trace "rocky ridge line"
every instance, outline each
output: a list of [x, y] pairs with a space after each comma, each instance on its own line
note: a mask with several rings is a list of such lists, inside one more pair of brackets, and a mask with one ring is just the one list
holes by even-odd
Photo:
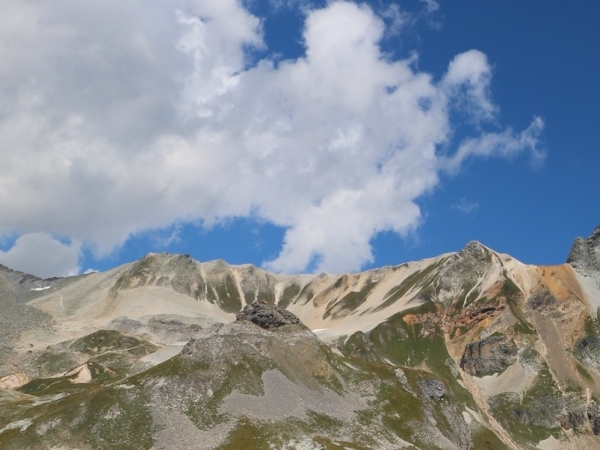
[[581, 237], [576, 238], [572, 245], [571, 249], [567, 258], [567, 263], [571, 265], [577, 272], [587, 276], [594, 275], [598, 276], [600, 271], [600, 225], [594, 231], [589, 238], [585, 239]]

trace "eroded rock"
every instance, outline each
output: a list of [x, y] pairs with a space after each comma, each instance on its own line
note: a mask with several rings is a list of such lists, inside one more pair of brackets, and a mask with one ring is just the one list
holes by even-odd
[[445, 385], [441, 381], [434, 379], [427, 379], [423, 378], [419, 380], [419, 386], [424, 395], [436, 400], [443, 400], [447, 392]]
[[530, 307], [536, 311], [544, 313], [545, 312], [554, 312], [558, 306], [559, 303], [555, 296], [547, 289], [542, 289], [534, 294], [528, 301], [527, 303]]
[[594, 335], [590, 335], [580, 339], [575, 342], [573, 352], [575, 357], [588, 366], [600, 371], [600, 337]]
[[589, 275], [598, 274], [600, 271], [600, 226], [598, 226], [589, 238], [585, 239], [580, 237], [576, 238], [572, 246], [567, 259], [567, 263], [574, 267], [579, 272], [585, 275]]
[[461, 359], [460, 366], [467, 373], [478, 376], [488, 375], [501, 372], [515, 362], [517, 358], [518, 350], [514, 342], [504, 335], [493, 335], [478, 341], [469, 344], [465, 347], [465, 351]]
[[245, 306], [243, 310], [236, 315], [236, 322], [249, 321], [259, 326], [264, 329], [273, 330], [285, 325], [295, 325], [300, 324], [300, 320], [292, 313], [266, 301], [260, 300], [252, 304]]
[[594, 435], [600, 435], [600, 406], [595, 402], [591, 402], [588, 408], [587, 412], [587, 416], [591, 426]]

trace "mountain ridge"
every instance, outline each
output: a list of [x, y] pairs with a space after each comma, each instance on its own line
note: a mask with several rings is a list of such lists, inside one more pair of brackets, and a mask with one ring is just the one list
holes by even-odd
[[[20, 323], [0, 353], [0, 446], [4, 448], [123, 448], [316, 449], [361, 448], [592, 449], [600, 446], [600, 376], [599, 273], [593, 265], [599, 226], [588, 240], [576, 240], [565, 265], [530, 266], [472, 240], [462, 250], [419, 261], [346, 274], [280, 275], [249, 265], [232, 266], [221, 260], [200, 263], [185, 255], [154, 253], [106, 272], [59, 279], [30, 279], [0, 266], [0, 299], [15, 316], [3, 315], [5, 323]], [[276, 406], [275, 400], [289, 405], [290, 414]], [[338, 415], [328, 402], [346, 411]]]

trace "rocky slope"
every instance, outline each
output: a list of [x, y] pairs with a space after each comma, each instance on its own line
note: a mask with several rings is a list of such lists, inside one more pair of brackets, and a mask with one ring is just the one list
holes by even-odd
[[107, 272], [62, 279], [41, 280], [0, 266], [0, 293], [3, 346], [0, 361], [0, 448], [81, 449], [268, 449], [385, 449], [389, 448], [476, 449], [594, 449], [600, 447], [600, 327], [597, 320], [600, 303], [600, 226], [588, 240], [577, 238], [564, 266], [528, 266], [473, 241], [457, 253], [356, 274], [287, 276], [271, 274], [253, 266], [231, 266], [220, 260], [202, 264], [185, 255], [154, 254]]

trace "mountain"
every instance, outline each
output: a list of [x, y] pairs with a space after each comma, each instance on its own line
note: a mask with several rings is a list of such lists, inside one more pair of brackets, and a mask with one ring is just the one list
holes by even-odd
[[600, 226], [588, 239], [577, 238], [563, 266], [529, 266], [474, 241], [458, 252], [415, 262], [353, 274], [276, 275], [250, 265], [231, 266], [223, 261], [200, 263], [187, 255], [153, 254], [109, 271], [67, 278], [41, 279], [0, 266], [0, 449], [436, 449], [600, 449]]

